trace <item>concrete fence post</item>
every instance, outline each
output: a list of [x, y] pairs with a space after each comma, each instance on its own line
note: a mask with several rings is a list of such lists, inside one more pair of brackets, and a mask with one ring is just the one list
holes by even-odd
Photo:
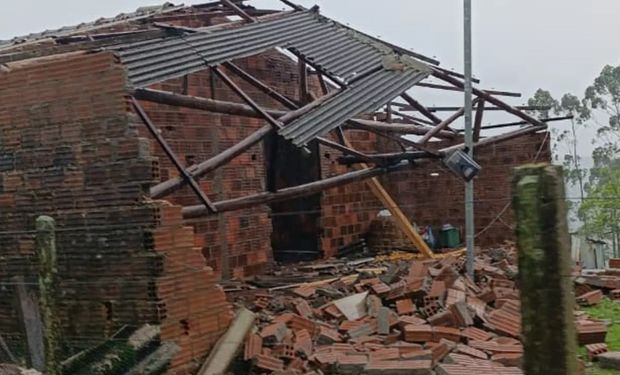
[[516, 169], [513, 184], [513, 202], [517, 223], [516, 232], [519, 257], [519, 280], [521, 288], [522, 331], [524, 348], [523, 370], [526, 375], [577, 375], [576, 339], [573, 310], [574, 306], [574, 298], [571, 278], [570, 243], [567, 223], [564, 184], [561, 168], [546, 164], [524, 165]]
[[45, 375], [61, 375], [60, 360], [58, 353], [60, 346], [60, 327], [58, 318], [57, 299], [58, 295], [57, 272], [57, 257], [55, 235], [55, 223], [54, 219], [48, 216], [39, 216], [36, 220], [36, 239], [35, 244], [38, 268], [39, 302], [41, 317], [43, 328], [43, 338], [45, 354]]

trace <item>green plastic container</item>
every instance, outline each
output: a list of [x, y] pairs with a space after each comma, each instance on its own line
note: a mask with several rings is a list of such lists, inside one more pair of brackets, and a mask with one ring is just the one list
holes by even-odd
[[441, 246], [444, 248], [456, 248], [461, 243], [459, 231], [450, 224], [447, 224], [442, 226], [439, 237]]

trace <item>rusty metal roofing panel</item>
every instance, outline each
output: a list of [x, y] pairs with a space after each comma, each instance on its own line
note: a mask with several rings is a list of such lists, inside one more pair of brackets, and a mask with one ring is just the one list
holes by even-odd
[[376, 41], [320, 15], [314, 10], [286, 13], [258, 20], [254, 23], [212, 27], [200, 30], [194, 33], [184, 33], [171, 37], [114, 46], [110, 48], [117, 51], [128, 70], [129, 79], [134, 86], [141, 87], [194, 72], [209, 66], [215, 66], [224, 62], [257, 54], [276, 47], [290, 49], [330, 74], [347, 81], [380, 67], [385, 56], [396, 54], [394, 50], [386, 45]]
[[282, 136], [298, 146], [304, 145], [316, 137], [324, 135], [333, 129], [341, 125], [349, 119], [361, 113], [371, 112], [376, 110], [403, 92], [428, 76], [428, 72], [424, 70], [409, 69], [402, 71], [388, 70], [384, 69], [359, 79], [344, 89], [337, 95], [303, 116], [295, 120], [279, 131]]

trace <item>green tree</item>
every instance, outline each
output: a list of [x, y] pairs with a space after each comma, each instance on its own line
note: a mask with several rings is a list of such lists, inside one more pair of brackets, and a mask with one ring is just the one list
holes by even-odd
[[590, 87], [586, 89], [581, 105], [580, 114], [580, 121], [589, 121], [597, 126], [597, 135], [593, 143], [597, 146], [592, 154], [593, 163], [586, 188], [588, 196], [581, 204], [579, 212], [584, 221], [584, 233], [594, 234], [602, 238], [611, 240], [615, 256], [620, 255], [620, 149], [618, 145], [620, 140], [620, 66], [615, 67], [606, 65]]
[[620, 140], [620, 66], [613, 67], [607, 64], [603, 69], [592, 85], [586, 89], [583, 102], [582, 118], [592, 120], [597, 126], [596, 148], [592, 155], [594, 164], [590, 177], [590, 184], [595, 185], [599, 180], [608, 178], [610, 174], [607, 168], [620, 168], [620, 148], [619, 144]]
[[593, 186], [587, 198], [581, 204], [579, 208], [580, 217], [584, 218], [583, 232], [591, 234], [595, 234], [603, 238], [611, 239], [614, 256], [619, 256], [620, 236], [620, 168], [603, 168], [598, 172], [602, 174], [597, 184]]
[[[553, 148], [554, 159], [564, 167], [564, 176], [566, 184], [570, 186], [576, 186], [579, 190], [581, 201], [585, 196], [585, 180], [588, 174], [588, 169], [583, 166], [583, 161], [578, 149], [578, 139], [577, 128], [585, 126], [584, 120], [587, 119], [587, 113], [579, 98], [571, 94], [565, 94], [560, 101], [555, 100], [550, 92], [542, 89], [538, 89], [532, 98], [528, 99], [528, 105], [533, 106], [544, 106], [550, 108], [548, 109], [533, 111], [532, 114], [543, 120], [548, 118], [552, 115], [570, 115], [574, 117], [570, 121], [570, 128], [563, 125], [556, 127], [552, 127], [551, 131], [554, 137]], [[576, 215], [578, 214], [576, 202], [569, 200], [567, 203], [572, 214], [572, 222], [576, 221]]]

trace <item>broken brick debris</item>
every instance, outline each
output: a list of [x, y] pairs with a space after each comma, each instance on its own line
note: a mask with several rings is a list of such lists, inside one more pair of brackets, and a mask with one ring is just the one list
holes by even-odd
[[245, 344], [244, 353], [244, 360], [249, 360], [253, 359], [257, 356], [262, 352], [263, 341], [260, 335], [252, 334], [247, 337]]
[[605, 342], [605, 338], [607, 333], [607, 326], [603, 322], [592, 320], [585, 320], [581, 319], [576, 321], [576, 328], [578, 339], [578, 344], [581, 345], [591, 344]]
[[597, 343], [593, 344], [589, 344], [585, 346], [587, 352], [588, 358], [591, 361], [595, 360], [598, 355], [608, 352], [608, 348], [606, 344], [604, 343]]
[[[295, 273], [309, 284], [273, 286], [266, 295], [260, 290], [256, 291], [257, 298], [242, 300], [259, 315], [257, 333], [248, 336], [245, 353], [239, 358], [251, 364], [251, 373], [315, 374], [454, 374], [469, 373], [522, 374], [518, 368], [522, 359], [519, 293], [515, 286], [516, 260], [514, 245], [507, 244], [490, 252], [483, 251], [477, 256], [475, 282], [464, 276], [464, 260], [462, 256], [431, 260], [391, 259], [387, 256], [364, 260], [364, 269], [350, 261], [329, 260], [330, 266], [305, 266], [278, 271], [288, 283], [296, 278]], [[316, 281], [312, 281], [309, 274], [316, 275]], [[269, 279], [273, 283], [278, 279], [274, 276]]]
[[595, 290], [588, 292], [581, 295], [576, 298], [578, 304], [584, 306], [591, 306], [600, 303], [603, 298], [603, 294], [601, 290]]

